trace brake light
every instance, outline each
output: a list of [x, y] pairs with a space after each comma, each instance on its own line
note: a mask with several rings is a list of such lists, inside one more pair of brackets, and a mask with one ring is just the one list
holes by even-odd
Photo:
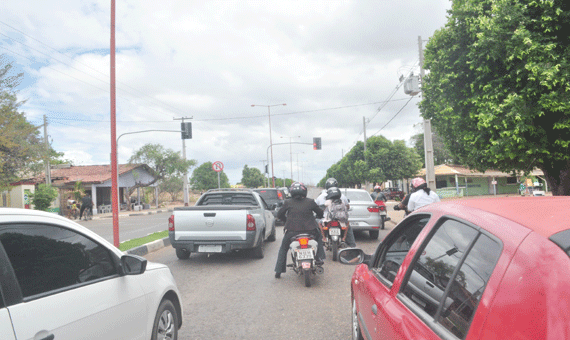
[[255, 231], [256, 229], [256, 223], [254, 217], [250, 214], [248, 214], [247, 217], [246, 226], [246, 230], [249, 231]]
[[337, 227], [341, 224], [337, 221], [330, 221], [329, 224], [330, 227]]
[[278, 198], [282, 200], [283, 198], [281, 191], [277, 191], [278, 197]]
[[370, 206], [367, 208], [369, 212], [374, 213], [378, 213], [380, 211], [380, 207], [376, 205], [377, 206]]
[[385, 211], [386, 209], [386, 207], [384, 206], [379, 206], [379, 210], [381, 211]]
[[171, 231], [175, 231], [174, 220], [174, 215], [171, 215], [168, 220], [168, 230]]
[[303, 249], [308, 247], [308, 238], [299, 238], [298, 240], [300, 244], [300, 247], [303, 248]]

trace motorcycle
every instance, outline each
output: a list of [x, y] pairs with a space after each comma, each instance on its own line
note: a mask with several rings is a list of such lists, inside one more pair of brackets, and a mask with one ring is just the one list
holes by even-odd
[[303, 275], [306, 287], [311, 287], [311, 276], [324, 273], [324, 270], [321, 263], [317, 263], [316, 258], [318, 243], [311, 234], [300, 234], [295, 236], [294, 236], [290, 246], [290, 251], [292, 260], [292, 264], [286, 265], [291, 268], [299, 275]]
[[340, 248], [346, 247], [346, 245], [343, 241], [348, 229], [347, 225], [343, 226], [338, 220], [331, 220], [323, 223], [323, 230], [326, 241], [324, 242], [325, 250], [332, 250], [332, 257], [333, 261], [337, 261], [338, 253]]
[[383, 230], [385, 227], [385, 222], [390, 220], [389, 216], [388, 218], [387, 215], [387, 211], [386, 206], [383, 200], [376, 200], [375, 202], [378, 207], [378, 211], [371, 211], [374, 212], [379, 212], [381, 219], [381, 229]]

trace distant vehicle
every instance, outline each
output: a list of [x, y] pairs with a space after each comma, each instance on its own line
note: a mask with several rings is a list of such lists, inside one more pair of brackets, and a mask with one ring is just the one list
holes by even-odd
[[543, 187], [541, 186], [536, 185], [533, 187], [532, 194], [534, 196], [545, 196], [545, 192]]
[[382, 215], [379, 207], [372, 199], [369, 193], [363, 189], [352, 189], [342, 188], [341, 191], [349, 201], [350, 206], [349, 213], [349, 223], [353, 230], [363, 230], [369, 232], [370, 238], [377, 239], [379, 235], [379, 230], [383, 229], [385, 220], [385, 210], [383, 211], [384, 215]]
[[283, 192], [285, 200], [286, 199], [291, 198], [291, 193], [290, 195], [289, 188], [287, 187], [280, 187], [279, 189]]
[[275, 219], [269, 207], [259, 194], [250, 189], [212, 189], [203, 194], [198, 200], [194, 206], [176, 207], [168, 220], [170, 241], [179, 259], [188, 259], [192, 252], [207, 253], [226, 253], [238, 250], [247, 250], [253, 258], [264, 258], [263, 245], [266, 240], [271, 242], [276, 240]]
[[350, 281], [352, 304], [352, 339], [446, 339], [497, 339], [570, 340], [570, 314], [554, 312], [570, 310], [570, 299], [567, 293], [570, 280], [570, 227], [568, 220], [570, 197], [511, 197], [456, 200], [427, 205], [414, 211], [403, 220], [382, 240], [372, 256], [357, 248], [342, 249], [339, 253], [339, 262], [357, 266]]
[[388, 200], [393, 199], [391, 200], [395, 200], [397, 196], [398, 200], [402, 200], [404, 198], [405, 194], [403, 191], [396, 187], [389, 187], [391, 188], [387, 188], [382, 191]]
[[267, 204], [272, 212], [276, 220], [276, 225], [284, 225], [284, 222], [277, 218], [277, 212], [280, 207], [284, 204], [284, 200], [286, 199], [286, 195], [282, 188], [258, 188], [252, 190], [258, 193], [263, 199]]
[[183, 310], [181, 297], [171, 271], [163, 264], [149, 262], [140, 256], [126, 254], [92, 231], [64, 217], [51, 213], [26, 209], [0, 208], [0, 322], [0, 338], [4, 340], [27, 339], [91, 339], [95, 340], [112, 339], [178, 339], [178, 331], [182, 324]]

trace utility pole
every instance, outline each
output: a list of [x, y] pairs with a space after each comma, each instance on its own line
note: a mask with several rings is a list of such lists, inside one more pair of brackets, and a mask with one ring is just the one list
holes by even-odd
[[[366, 151], [367, 153], [367, 146], [366, 127], [366, 117], [363, 116], [363, 126], [364, 144], [364, 155], [365, 163], [366, 167], [368, 167], [367, 160]], [[365, 185], [367, 192], [369, 189], [369, 183], [366, 179], [365, 184]]]
[[[434, 159], [433, 155], [434, 153], [433, 148], [431, 126], [431, 120], [424, 120], [424, 145], [425, 153], [426, 175], [426, 180], [428, 187], [434, 190], [436, 189], [435, 173], [434, 168]], [[420, 76], [420, 81], [422, 82], [425, 76], [425, 72], [423, 67], [424, 57], [423, 52], [422, 41], [421, 36], [418, 36], [419, 54]]]
[[44, 122], [43, 126], [44, 128], [44, 135], [45, 149], [46, 147], [45, 154], [45, 169], [46, 183], [47, 185], [51, 185], [51, 175], [49, 157], [49, 144], [47, 130], [47, 119], [46, 115], [43, 116]]
[[[184, 196], [184, 206], [188, 206], [189, 205], [188, 186], [188, 175], [187, 168], [184, 174], [183, 188]], [[186, 160], [186, 151], [185, 140], [186, 139], [182, 138], [182, 155], [185, 162]], [[181, 120], [182, 124], [181, 126], [184, 126], [184, 120], [187, 119], [191, 119], [194, 117], [183, 117], [181, 118], [172, 118], [175, 120]]]

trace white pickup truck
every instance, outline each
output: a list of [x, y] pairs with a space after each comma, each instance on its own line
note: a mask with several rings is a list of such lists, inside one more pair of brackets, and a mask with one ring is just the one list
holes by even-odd
[[248, 250], [253, 258], [263, 258], [263, 241], [275, 241], [275, 219], [270, 208], [258, 194], [248, 189], [212, 189], [202, 195], [194, 206], [175, 208], [169, 219], [169, 237], [171, 245], [175, 248], [177, 257], [181, 259], [189, 259], [191, 252], [204, 253], [226, 253], [237, 250]]

